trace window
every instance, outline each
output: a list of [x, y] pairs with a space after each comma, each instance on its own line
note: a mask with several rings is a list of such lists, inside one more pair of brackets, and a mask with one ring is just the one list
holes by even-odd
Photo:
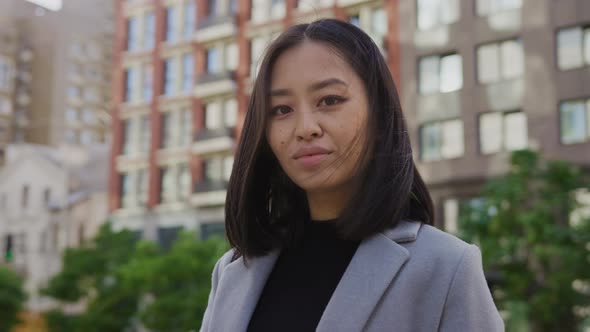
[[360, 28], [361, 27], [360, 20], [360, 15], [358, 14], [354, 14], [356, 15], [351, 15], [348, 20], [349, 23], [356, 26]]
[[150, 50], [154, 48], [155, 44], [155, 15], [153, 12], [149, 13], [145, 16], [144, 27], [144, 49], [146, 50]]
[[419, 30], [428, 30], [435, 27], [452, 23], [458, 21], [460, 14], [459, 0], [417, 0], [417, 21]]
[[208, 9], [207, 16], [212, 17], [217, 15], [218, 11], [217, 4], [218, 0], [207, 0], [207, 7]]
[[21, 207], [23, 208], [27, 208], [29, 199], [30, 189], [29, 185], [24, 185], [22, 189], [21, 196]]
[[167, 203], [175, 201], [175, 195], [174, 188], [175, 190], [174, 176], [172, 167], [163, 167], [161, 170], [161, 203]]
[[522, 0], [477, 0], [476, 5], [476, 10], [478, 15], [483, 16], [494, 14], [505, 11], [513, 10], [518, 9], [522, 7]]
[[150, 119], [148, 115], [146, 115], [141, 118], [140, 145], [141, 151], [142, 153], [146, 153], [148, 152], [151, 145], [151, 123]]
[[135, 67], [131, 67], [126, 70], [126, 75], [125, 96], [125, 100], [126, 102], [130, 102], [135, 101], [134, 90], [135, 83], [137, 78], [137, 70]]
[[132, 195], [133, 180], [130, 173], [122, 173], [120, 176], [120, 186], [121, 208], [128, 208], [133, 206]]
[[78, 121], [78, 112], [77, 110], [72, 108], [68, 108], [67, 110], [66, 108], [66, 115], [65, 113], [66, 118], [66, 122], [69, 124], [76, 124]]
[[490, 83], [522, 77], [524, 64], [522, 43], [518, 40], [509, 40], [499, 43], [495, 43], [483, 45], [477, 49], [478, 71], [478, 78], [480, 83]]
[[142, 92], [143, 100], [147, 102], [151, 100], [153, 96], [153, 68], [152, 64], [145, 64], [143, 65], [142, 86]]
[[193, 55], [189, 53], [190, 54], [185, 54], [182, 59], [183, 67], [183, 74], [182, 79], [183, 91], [188, 93], [192, 91], [193, 85], [193, 76], [194, 68]]
[[590, 140], [590, 99], [584, 100], [568, 101], [561, 103], [560, 108], [561, 138], [561, 142], [564, 144], [571, 144], [584, 142]]
[[78, 136], [76, 131], [72, 129], [67, 129], [64, 134], [65, 140], [68, 143], [72, 144], [76, 144], [78, 141]]
[[175, 91], [174, 86], [174, 84], [175, 62], [173, 58], [169, 58], [165, 60], [164, 69], [164, 95], [169, 96], [173, 95]]
[[206, 52], [207, 52], [206, 57], [207, 55], [207, 73], [212, 74], [219, 73], [221, 70], [221, 61], [219, 53], [220, 53], [218, 49], [214, 47], [212, 48], [208, 48]]
[[255, 78], [258, 71], [262, 55], [267, 44], [267, 38], [262, 37], [252, 38], [251, 45], [251, 61], [250, 76], [253, 80]]
[[43, 205], [46, 207], [48, 207], [50, 203], [51, 197], [51, 190], [49, 188], [45, 188], [43, 194]]
[[225, 68], [228, 70], [236, 70], [238, 66], [239, 58], [239, 52], [238, 47], [236, 42], [228, 44], [225, 48]]
[[229, 181], [233, 165], [234, 157], [232, 156], [214, 156], [204, 161], [204, 180], [208, 182], [225, 182]]
[[192, 109], [182, 109], [181, 112], [181, 117], [180, 130], [179, 137], [181, 146], [189, 146], [192, 141], [192, 131], [193, 125], [192, 120], [193, 118], [192, 113]]
[[174, 128], [173, 115], [175, 115], [171, 112], [164, 112], [162, 115], [162, 147], [165, 148], [169, 148], [174, 146], [173, 137]]
[[138, 200], [139, 206], [146, 206], [148, 202], [148, 196], [149, 192], [148, 191], [149, 183], [148, 170], [146, 169], [141, 169], [137, 171], [137, 180]]
[[133, 121], [130, 119], [128, 119], [123, 121], [123, 154], [127, 155], [132, 153], [133, 149]]
[[557, 46], [558, 66], [561, 70], [565, 70], [579, 68], [586, 65], [590, 65], [590, 26], [584, 27], [579, 26], [560, 30], [557, 35]]
[[131, 17], [128, 19], [127, 26], [127, 50], [130, 51], [135, 51], [139, 49], [139, 21], [137, 17]]
[[4, 90], [6, 91], [11, 89], [12, 87], [13, 73], [13, 66], [11, 65], [11, 61], [6, 57], [0, 55], [0, 90]]
[[84, 99], [87, 101], [94, 102], [98, 102], [102, 99], [100, 97], [100, 93], [98, 89], [94, 87], [86, 87], [84, 90]]
[[284, 17], [286, 13], [286, 9], [285, 0], [271, 0], [271, 9], [270, 7], [271, 13], [271, 17], [276, 19], [277, 18], [282, 18]]
[[7, 206], [7, 197], [6, 193], [2, 193], [0, 196], [0, 208], [1, 210], [5, 210]]
[[166, 8], [166, 41], [169, 42], [175, 42], [176, 40], [177, 35], [175, 29], [175, 25], [177, 21], [176, 16], [177, 11], [176, 7], [172, 6]]
[[428, 161], [456, 158], [462, 156], [464, 152], [463, 123], [460, 120], [456, 119], [425, 124], [420, 128], [421, 160]]
[[68, 89], [68, 97], [71, 99], [76, 99], [80, 98], [81, 94], [81, 90], [80, 87], [74, 86], [70, 86]]
[[184, 21], [183, 34], [185, 39], [191, 39], [192, 37], [195, 26], [196, 8], [194, 1], [190, 1], [184, 4]]
[[435, 56], [430, 56], [420, 59], [419, 64], [419, 90], [421, 94], [444, 93], [458, 90], [462, 88], [463, 81], [462, 64], [462, 59], [460, 55], [456, 54], [449, 54], [451, 55]]
[[526, 148], [528, 144], [527, 122], [526, 115], [522, 112], [511, 112], [507, 113], [497, 112], [482, 114], [479, 119], [479, 129], [480, 149], [481, 153], [486, 154], [495, 153], [503, 150], [510, 151], [522, 149]]
[[185, 200], [189, 197], [191, 190], [191, 185], [192, 181], [191, 177], [190, 170], [187, 164], [181, 164], [178, 168], [178, 184], [177, 189], [178, 187], [177, 197], [181, 200]]
[[85, 130], [81, 132], [80, 137], [80, 143], [84, 145], [89, 145], [95, 142], [95, 134], [91, 131], [89, 130]]
[[375, 42], [379, 46], [382, 50], [384, 46], [384, 39], [388, 31], [387, 26], [387, 14], [383, 8], [378, 8], [373, 10], [371, 14], [371, 18], [370, 23], [371, 21], [370, 29], [369, 33]]
[[82, 114], [82, 118], [83, 122], [87, 124], [92, 125], [96, 124], [96, 119], [95, 112], [91, 109], [84, 109]]
[[205, 106], [205, 127], [212, 130], [227, 127], [225, 128], [230, 128], [235, 126], [237, 121], [237, 112], [238, 110], [237, 101], [234, 97], [230, 99], [214, 101], [209, 103]]
[[0, 114], [8, 115], [12, 113], [12, 103], [10, 99], [6, 97], [2, 96], [0, 96]]

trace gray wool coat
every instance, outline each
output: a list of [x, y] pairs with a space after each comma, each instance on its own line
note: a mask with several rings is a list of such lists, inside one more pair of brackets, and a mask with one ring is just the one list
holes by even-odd
[[[402, 221], [397, 227], [363, 240], [359, 246], [330, 300], [317, 327], [317, 332], [358, 332], [362, 331], [379, 332], [384, 331], [407, 332], [455, 331], [464, 332], [472, 331], [485, 332], [504, 331], [504, 325], [492, 299], [484, 277], [479, 249], [433, 227], [416, 222]], [[201, 332], [242, 332], [246, 330], [262, 290], [280, 252], [275, 251], [265, 256], [251, 259], [246, 267], [241, 258], [230, 263], [233, 251], [229, 251], [219, 260], [214, 268], [209, 303], [203, 318]]]

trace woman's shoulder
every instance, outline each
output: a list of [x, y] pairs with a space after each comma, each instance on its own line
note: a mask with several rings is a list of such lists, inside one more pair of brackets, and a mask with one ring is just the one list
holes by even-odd
[[[444, 261], [447, 263], [457, 263], [467, 252], [480, 251], [477, 247], [466, 242], [453, 235], [436, 228], [430, 225], [415, 221], [403, 221], [387, 235], [392, 239], [409, 251], [410, 256], [420, 256], [431, 261]], [[404, 233], [404, 237], [399, 235]]]

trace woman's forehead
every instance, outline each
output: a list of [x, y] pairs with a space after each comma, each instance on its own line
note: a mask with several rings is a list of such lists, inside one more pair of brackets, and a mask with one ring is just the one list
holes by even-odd
[[272, 69], [271, 84], [272, 88], [287, 88], [285, 87], [301, 84], [312, 84], [326, 80], [333, 79], [338, 79], [348, 84], [352, 84], [356, 77], [356, 75], [350, 65], [338, 54], [331, 48], [321, 43], [310, 41], [306, 41], [301, 44], [294, 47], [286, 51], [278, 57]]

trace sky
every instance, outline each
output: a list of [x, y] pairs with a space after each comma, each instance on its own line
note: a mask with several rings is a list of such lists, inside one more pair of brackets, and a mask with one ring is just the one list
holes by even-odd
[[48, 10], [57, 11], [61, 9], [62, 7], [62, 0], [25, 0], [27, 1], [38, 5], [48, 9]]

